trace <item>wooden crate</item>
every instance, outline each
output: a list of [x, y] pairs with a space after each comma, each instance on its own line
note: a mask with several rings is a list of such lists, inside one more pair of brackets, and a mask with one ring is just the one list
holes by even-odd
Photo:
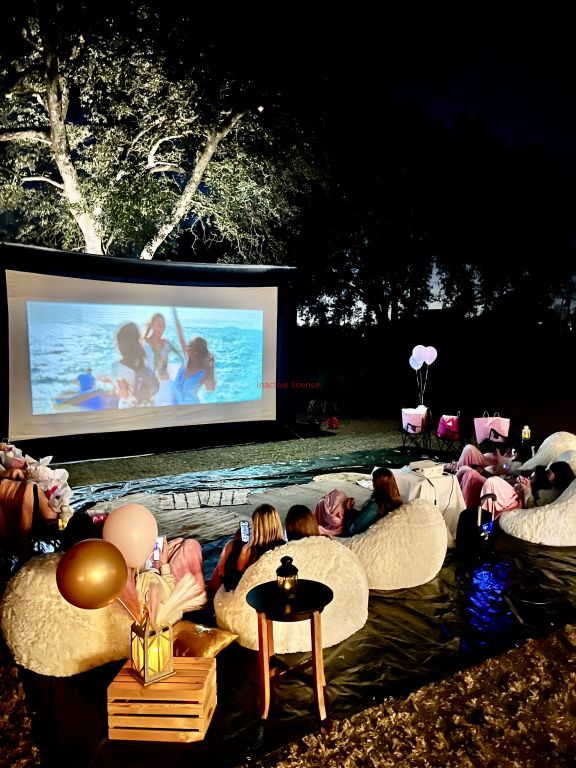
[[174, 742], [192, 742], [204, 739], [216, 705], [216, 658], [175, 657], [174, 662], [175, 675], [144, 687], [131, 673], [131, 661], [127, 662], [117, 675], [108, 688], [108, 734], [110, 739], [137, 740]]

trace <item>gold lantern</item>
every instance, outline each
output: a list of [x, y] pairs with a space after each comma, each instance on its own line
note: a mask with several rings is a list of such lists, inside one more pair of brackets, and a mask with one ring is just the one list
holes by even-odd
[[142, 623], [133, 623], [131, 629], [131, 652], [132, 674], [145, 686], [158, 681], [173, 674], [173, 635], [172, 626], [167, 624], [155, 629], [151, 624], [147, 615]]
[[298, 578], [298, 569], [293, 565], [292, 558], [287, 556], [281, 558], [281, 566], [276, 570], [277, 578], [277, 585], [284, 595], [288, 598], [294, 598], [297, 592]]

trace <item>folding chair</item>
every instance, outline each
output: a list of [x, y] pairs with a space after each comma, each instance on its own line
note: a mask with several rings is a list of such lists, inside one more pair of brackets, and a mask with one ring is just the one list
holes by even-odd
[[432, 415], [430, 409], [420, 405], [417, 409], [402, 409], [402, 424], [401, 428], [402, 442], [403, 447], [412, 447], [428, 451], [431, 450], [431, 433]]
[[440, 449], [452, 454], [458, 454], [462, 451], [463, 445], [463, 441], [459, 422], [460, 414], [459, 410], [456, 415], [448, 415], [444, 414], [440, 418], [436, 431], [437, 442]]

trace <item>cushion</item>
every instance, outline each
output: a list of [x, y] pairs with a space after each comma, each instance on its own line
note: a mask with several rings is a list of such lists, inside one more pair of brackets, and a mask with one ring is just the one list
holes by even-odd
[[502, 530], [515, 537], [532, 543], [553, 546], [576, 546], [576, 479], [554, 502], [544, 506], [528, 509], [513, 510], [502, 513], [499, 519], [499, 523]]
[[521, 466], [521, 470], [531, 470], [540, 465], [547, 467], [552, 462], [558, 460], [560, 455], [565, 452], [576, 450], [576, 435], [568, 432], [557, 432], [550, 435], [543, 441], [535, 455], [529, 459]]
[[173, 648], [174, 656], [187, 657], [213, 657], [237, 639], [237, 635], [231, 632], [217, 628], [209, 627], [186, 620], [181, 620], [173, 626]]
[[416, 499], [403, 505], [376, 522], [365, 531], [343, 540], [353, 553], [357, 555], [365, 571], [370, 589], [389, 590], [412, 587], [426, 583], [434, 578], [442, 567], [447, 551], [447, 535], [445, 521], [439, 509], [429, 501], [424, 499]]
[[133, 619], [117, 601], [103, 608], [90, 610], [78, 608], [69, 603], [61, 596], [56, 583], [56, 570], [63, 553], [57, 553], [33, 557], [13, 576], [7, 585], [1, 607], [1, 627], [7, 644], [17, 664], [40, 674], [59, 677], [72, 676], [108, 662], [130, 657], [130, 629]]
[[[289, 542], [266, 553], [245, 571], [235, 591], [226, 592], [222, 586], [215, 596], [214, 605], [218, 626], [238, 634], [238, 642], [244, 647], [254, 650], [258, 650], [257, 618], [255, 610], [246, 603], [246, 595], [254, 586], [275, 580], [281, 557], [290, 556], [298, 570], [299, 578], [319, 581], [330, 587], [334, 593], [334, 598], [321, 613], [322, 647], [329, 647], [342, 641], [364, 626], [368, 616], [368, 588], [366, 577], [358, 559], [341, 541], [321, 536], [315, 536]], [[311, 648], [310, 621], [274, 622], [274, 647], [276, 653], [309, 652]]]

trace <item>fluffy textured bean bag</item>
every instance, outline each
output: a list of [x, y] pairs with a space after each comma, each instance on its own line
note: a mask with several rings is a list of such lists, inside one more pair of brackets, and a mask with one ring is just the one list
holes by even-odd
[[576, 479], [553, 503], [544, 506], [528, 509], [511, 510], [502, 514], [499, 519], [499, 523], [502, 530], [515, 537], [533, 543], [554, 546], [576, 546]]
[[69, 603], [61, 596], [56, 583], [56, 569], [62, 553], [33, 557], [12, 578], [7, 585], [1, 607], [1, 627], [8, 647], [12, 653], [17, 664], [40, 674], [59, 677], [67, 677], [115, 660], [130, 657], [130, 628], [132, 621], [128, 613], [116, 602], [104, 608], [90, 610], [77, 608]]
[[366, 573], [369, 589], [390, 590], [412, 587], [426, 583], [434, 578], [442, 567], [447, 551], [447, 534], [445, 521], [437, 507], [427, 500], [416, 499], [403, 505], [375, 523], [365, 531], [343, 540], [353, 553], [357, 555]]
[[529, 459], [521, 466], [520, 470], [531, 470], [540, 465], [547, 467], [552, 462], [559, 460], [569, 460], [565, 458], [559, 459], [560, 455], [566, 452], [576, 450], [576, 435], [568, 432], [557, 432], [550, 435], [543, 441], [535, 455]]
[[[326, 606], [321, 615], [322, 635], [322, 647], [330, 647], [347, 638], [363, 626], [368, 618], [368, 588], [366, 577], [358, 559], [342, 542], [321, 536], [315, 536], [287, 543], [265, 554], [245, 571], [235, 591], [226, 592], [222, 586], [215, 596], [214, 605], [218, 626], [237, 634], [239, 643], [248, 649], [258, 650], [257, 621], [256, 611], [246, 603], [246, 595], [254, 586], [276, 579], [276, 570], [279, 566], [281, 557], [290, 556], [298, 570], [299, 578], [321, 581], [334, 591], [333, 601]], [[274, 622], [274, 649], [278, 653], [311, 651], [310, 621], [294, 622]]]

